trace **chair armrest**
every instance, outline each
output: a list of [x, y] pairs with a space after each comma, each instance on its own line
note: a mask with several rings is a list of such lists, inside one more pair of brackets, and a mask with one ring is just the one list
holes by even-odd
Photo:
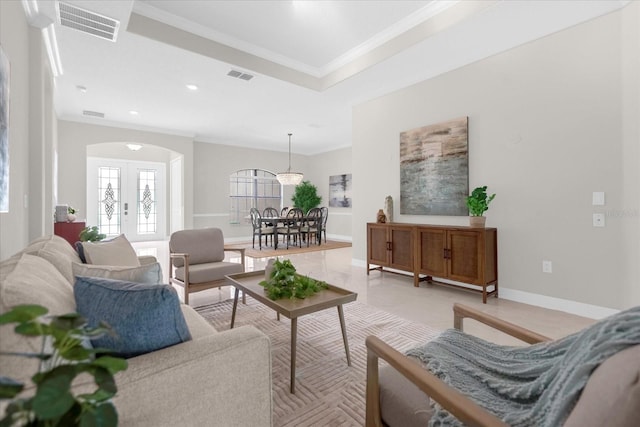
[[225, 252], [229, 251], [230, 252], [236, 252], [240, 253], [241, 258], [241, 262], [243, 269], [243, 271], [246, 271], [245, 266], [245, 250], [246, 250], [243, 246], [242, 248], [238, 247], [229, 246], [225, 246], [224, 249]]
[[415, 361], [399, 352], [375, 336], [368, 336], [366, 340], [367, 352], [366, 420], [366, 427], [383, 427], [380, 412], [380, 406], [378, 366], [378, 359], [381, 358], [434, 400], [465, 424], [471, 426], [494, 427], [507, 427], [505, 423], [498, 418], [481, 407], [461, 393], [443, 382]]
[[527, 329], [507, 321], [498, 318], [473, 308], [455, 302], [453, 306], [454, 316], [454, 328], [463, 331], [463, 318], [470, 318], [496, 329], [530, 344], [552, 340], [550, 338]]
[[120, 426], [196, 425], [229, 425], [272, 426], [272, 382], [270, 341], [266, 335], [250, 325], [206, 336], [129, 359], [129, 368], [115, 375], [118, 392], [113, 401], [119, 414]]

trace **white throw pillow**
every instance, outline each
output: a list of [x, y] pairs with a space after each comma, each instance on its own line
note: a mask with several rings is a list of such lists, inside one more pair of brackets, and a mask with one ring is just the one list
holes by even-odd
[[83, 251], [87, 264], [107, 265], [116, 266], [141, 266], [135, 251], [125, 236], [122, 234], [111, 240], [99, 242], [83, 242]]
[[75, 263], [73, 263], [72, 268], [74, 276], [106, 278], [117, 280], [139, 283], [150, 284], [158, 284], [163, 283], [161, 267], [159, 263], [156, 262], [136, 267], [109, 266]]

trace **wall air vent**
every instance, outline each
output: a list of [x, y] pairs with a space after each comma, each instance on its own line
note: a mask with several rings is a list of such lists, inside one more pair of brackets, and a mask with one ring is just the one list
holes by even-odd
[[96, 117], [100, 118], [104, 118], [105, 114], [100, 112], [92, 111], [88, 110], [84, 110], [82, 114], [85, 116]]
[[247, 81], [251, 80], [254, 76], [250, 74], [244, 73], [240, 71], [234, 70], [232, 70], [227, 73], [228, 77], [229, 76], [243, 80]]
[[120, 22], [111, 18], [83, 9], [77, 7], [67, 3], [60, 2], [56, 2], [59, 20], [61, 25], [67, 27], [81, 31], [100, 38], [115, 42], [116, 40]]

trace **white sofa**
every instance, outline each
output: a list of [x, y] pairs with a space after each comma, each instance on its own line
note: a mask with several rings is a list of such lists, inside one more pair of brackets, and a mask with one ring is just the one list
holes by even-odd
[[[219, 332], [189, 306], [181, 306], [193, 340], [128, 359], [128, 370], [116, 374], [117, 394], [114, 399], [121, 426], [186, 426], [209, 425], [234, 426], [272, 426], [272, 388], [270, 343], [269, 338], [253, 327], [242, 327]], [[74, 249], [63, 239], [57, 236], [45, 236], [34, 241], [26, 248], [0, 264], [0, 314], [19, 304], [39, 304], [48, 308], [51, 314], [59, 315], [75, 311], [72, 263], [81, 261]], [[0, 376], [8, 376], [31, 385], [30, 378], [37, 370], [37, 362], [18, 357], [0, 355]], [[11, 325], [0, 327], [0, 352], [38, 351], [40, 341], [16, 335]], [[77, 388], [86, 389], [91, 385], [79, 383]], [[0, 406], [0, 418], [5, 409]]]

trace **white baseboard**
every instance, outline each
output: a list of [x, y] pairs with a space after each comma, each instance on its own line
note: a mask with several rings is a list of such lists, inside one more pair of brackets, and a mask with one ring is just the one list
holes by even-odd
[[[583, 303], [575, 301], [542, 295], [508, 288], [499, 287], [499, 298], [510, 300], [549, 309], [561, 311], [593, 319], [601, 319], [619, 312], [620, 310]], [[352, 259], [352, 265], [358, 267], [367, 268], [366, 260]]]
[[601, 319], [619, 312], [620, 310], [588, 304], [570, 300], [547, 296], [523, 291], [500, 287], [499, 292], [500, 298], [511, 300], [545, 308], [561, 311], [585, 317], [596, 319]]

